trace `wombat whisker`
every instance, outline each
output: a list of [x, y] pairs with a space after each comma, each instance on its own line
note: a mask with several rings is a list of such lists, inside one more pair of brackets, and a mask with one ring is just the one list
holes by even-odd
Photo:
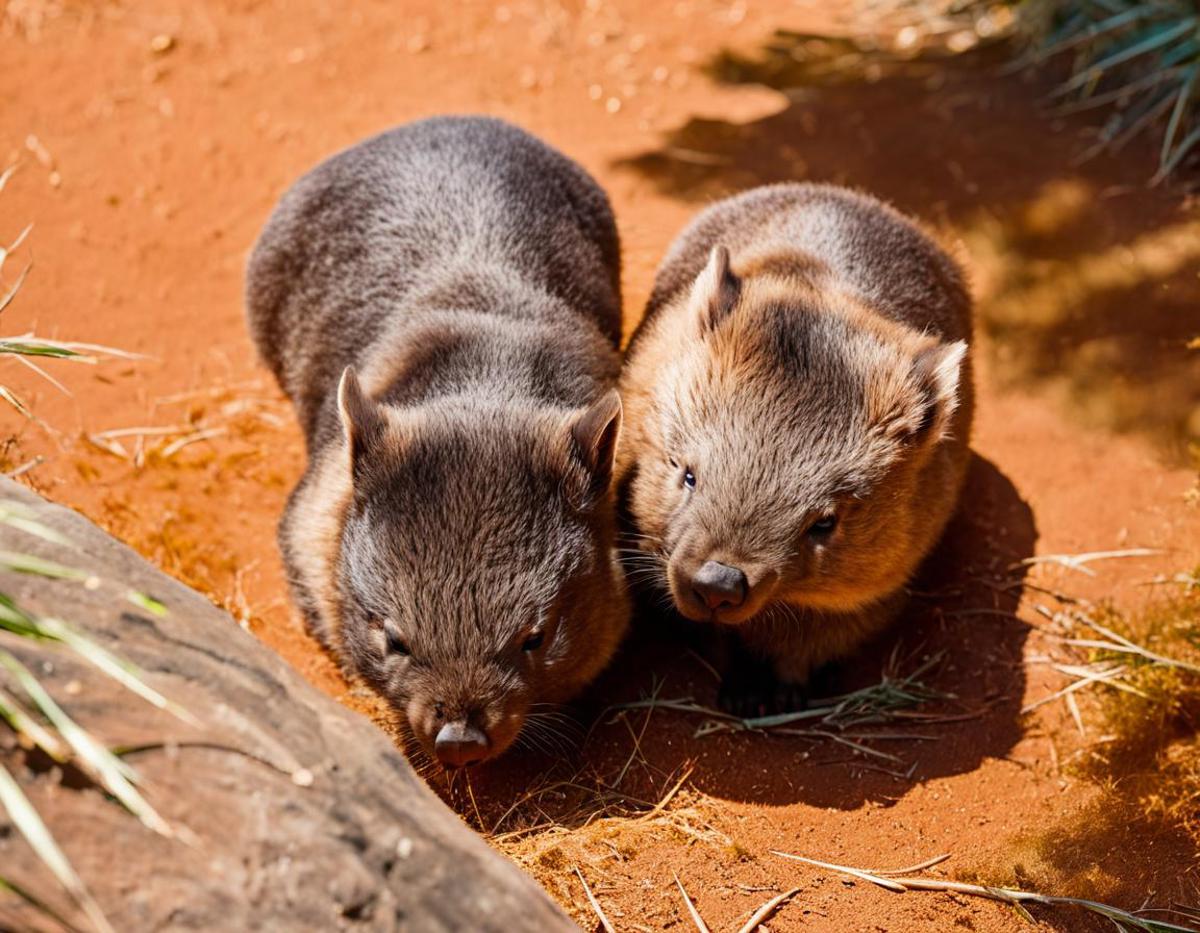
[[513, 744], [515, 748], [521, 748], [541, 754], [549, 754], [548, 750], [543, 746], [537, 736], [530, 730], [522, 730]]
[[527, 720], [542, 723], [550, 723], [568, 730], [582, 732], [582, 727], [574, 717], [562, 712], [554, 711], [546, 712], [532, 712], [527, 715]]
[[660, 572], [665, 569], [656, 560], [636, 563], [630, 562], [626, 562], [626, 567], [627, 573], [642, 571], [651, 571]]
[[657, 552], [651, 552], [639, 549], [629, 550], [624, 550], [618, 549], [622, 562], [627, 564], [646, 563], [660, 564], [665, 562], [664, 557]]
[[626, 573], [627, 578], [642, 577], [650, 577], [664, 575], [665, 569], [661, 565], [654, 564], [650, 565], [641, 565], [628, 568]]
[[541, 753], [552, 757], [563, 754], [567, 749], [563, 747], [553, 734], [535, 724], [527, 724], [527, 729], [522, 731], [522, 735], [527, 739], [528, 746]]
[[626, 574], [627, 578], [636, 576], [647, 577], [661, 576], [665, 575], [665, 568], [657, 564], [647, 564], [645, 565], [634, 565], [626, 568]]
[[561, 738], [565, 740], [569, 738], [569, 734], [562, 724], [551, 721], [533, 721], [527, 720], [526, 725], [531, 731], [537, 734]]
[[654, 559], [653, 552], [647, 551], [641, 548], [615, 548], [616, 553], [628, 556], [630, 558], [639, 559]]
[[577, 746], [580, 732], [573, 737], [552, 721], [532, 719], [526, 719], [526, 727], [531, 735], [545, 741], [554, 746], [560, 751], [568, 751]]

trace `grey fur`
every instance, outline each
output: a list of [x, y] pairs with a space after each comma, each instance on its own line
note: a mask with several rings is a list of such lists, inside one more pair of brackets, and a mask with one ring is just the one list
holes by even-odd
[[[567, 699], [603, 668], [627, 625], [627, 598], [612, 546], [613, 520], [607, 480], [621, 410], [610, 393], [620, 366], [619, 246], [608, 199], [582, 168], [523, 131], [490, 117], [445, 117], [404, 125], [336, 155], [300, 179], [280, 202], [249, 259], [247, 315], [258, 350], [294, 403], [306, 438], [310, 464], [280, 524], [280, 541], [294, 596], [312, 632], [389, 701], [428, 751], [439, 720], [469, 719], [489, 734], [497, 754], [515, 738], [532, 703]], [[522, 651], [525, 638], [540, 630], [545, 644], [536, 652]]]
[[[972, 395], [967, 343], [971, 335], [970, 302], [957, 264], [912, 222], [873, 198], [831, 186], [789, 184], [759, 188], [714, 204], [698, 216], [672, 245], [657, 274], [645, 319], [632, 340], [622, 381], [627, 421], [617, 474], [633, 525], [681, 612], [698, 619], [712, 612], [689, 594], [690, 574], [707, 559], [746, 569], [749, 594], [744, 604], [711, 617], [735, 625], [744, 647], [770, 661], [780, 681], [802, 683], [816, 666], [850, 652], [899, 612], [904, 583], [940, 535], [957, 502], [968, 456]], [[826, 540], [806, 529], [829, 513], [839, 515], [839, 526]], [[678, 479], [684, 468], [692, 468], [694, 492]]]

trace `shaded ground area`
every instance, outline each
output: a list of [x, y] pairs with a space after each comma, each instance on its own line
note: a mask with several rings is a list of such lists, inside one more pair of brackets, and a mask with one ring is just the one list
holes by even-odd
[[1186, 452], [1185, 442], [1200, 437], [1200, 369], [1184, 350], [1197, 328], [1200, 297], [1200, 224], [1178, 191], [1148, 192], [1135, 166], [1153, 155], [1137, 143], [1119, 156], [1100, 154], [1081, 163], [1088, 150], [1079, 136], [1096, 121], [1081, 113], [1028, 123], [1032, 101], [1052, 101], [1053, 83], [1002, 74], [1012, 50], [996, 47], [955, 57], [936, 52], [904, 58], [837, 38], [781, 32], [751, 55], [723, 49], [703, 64], [705, 71], [721, 84], [758, 84], [781, 91], [788, 103], [779, 112], [749, 123], [694, 116], [668, 135], [663, 145], [623, 162], [674, 196], [698, 202], [757, 184], [803, 179], [862, 187], [963, 238], [975, 266], [980, 330], [992, 340], [999, 378], [1060, 390], [1090, 424], [1149, 435], [1177, 458]]
[[[1060, 701], [1020, 714], [1068, 682], [1046, 660], [1061, 649], [1045, 628], [1058, 591], [1135, 609], [1148, 598], [1147, 580], [1200, 562], [1200, 513], [1185, 502], [1196, 473], [1180, 465], [1184, 438], [1196, 435], [1197, 361], [1182, 345], [1195, 334], [1200, 219], [1178, 191], [1146, 189], [1154, 157], [1136, 142], [1119, 155], [1073, 165], [1089, 143], [1085, 117], [1047, 118], [1038, 102], [1051, 85], [997, 74], [993, 53], [897, 64], [828, 38], [863, 28], [852, 3], [749, 4], [687, 0], [663, 7], [623, 1], [414, 4], [167, 3], [7, 4], [2, 37], [0, 165], [22, 162], [3, 195], [0, 243], [35, 221], [27, 250], [35, 265], [4, 326], [122, 346], [148, 358], [56, 373], [73, 396], [7, 365], [2, 375], [33, 404], [46, 425], [5, 420], [4, 467], [33, 464], [22, 480], [85, 513], [224, 606], [321, 688], [368, 715], [379, 712], [364, 690], [344, 683], [289, 611], [272, 529], [303, 456], [291, 413], [252, 354], [241, 317], [241, 268], [250, 243], [282, 189], [323, 155], [395, 123], [440, 111], [483, 111], [514, 119], [580, 160], [611, 192], [623, 236], [628, 330], [633, 328], [661, 253], [702, 201], [755, 183], [792, 178], [847, 182], [878, 192], [961, 242], [981, 305], [977, 454], [963, 513], [924, 573], [904, 621], [845, 671], [839, 690], [874, 683], [889, 665], [901, 677], [934, 660], [921, 679], [938, 696], [919, 709], [937, 721], [880, 725], [862, 750], [826, 737], [698, 733], [703, 714], [609, 707], [650, 697], [712, 703], [716, 682], [685, 642], [644, 613], [636, 639], [582, 706], [531, 750], [438, 790], [587, 925], [592, 916], [576, 867], [620, 930], [688, 924], [676, 874], [714, 930], [735, 928], [772, 893], [802, 886], [771, 929], [1028, 929], [1005, 907], [932, 894], [899, 896], [772, 856], [772, 849], [871, 868], [910, 865], [947, 850], [944, 876], [1024, 879], [1133, 906], [1197, 902], [1195, 849], [1179, 831], [1146, 823], [1137, 795], [1108, 794], [1073, 758], [1103, 738], [1096, 708], [1083, 701], [1083, 736]], [[1161, 554], [1096, 563], [1094, 577], [1051, 564], [1014, 568], [1026, 556], [1149, 547]], [[1085, 929], [1078, 917], [1041, 914], [1047, 928]]]

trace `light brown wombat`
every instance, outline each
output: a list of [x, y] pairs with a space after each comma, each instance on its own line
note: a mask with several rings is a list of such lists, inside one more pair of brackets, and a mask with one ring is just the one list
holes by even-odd
[[659, 270], [645, 317], [631, 341], [621, 385], [626, 419], [617, 468], [622, 506], [639, 553], [630, 563], [668, 593], [686, 618], [736, 628], [740, 660], [727, 668], [720, 698], [728, 708], [748, 714], [802, 704], [804, 683], [821, 664], [845, 656], [894, 618], [904, 601], [905, 583], [938, 539], [956, 506], [965, 473], [973, 404], [968, 347], [971, 331], [970, 301], [958, 266], [915, 224], [873, 198], [831, 186], [788, 184], [759, 188], [717, 203], [700, 214], [676, 240]]
[[606, 665], [627, 627], [629, 604], [615, 548], [615, 516], [609, 488], [622, 407], [616, 394], [620, 317], [618, 236], [605, 194], [579, 166], [520, 129], [492, 118], [447, 117], [411, 123], [335, 155], [297, 182], [278, 205], [251, 256], [247, 285], [248, 319], [256, 344], [296, 407], [308, 447], [309, 467], [290, 499], [278, 533], [292, 591], [311, 632], [386, 699], [426, 752], [447, 767], [467, 765], [503, 753], [530, 723], [579, 691]]

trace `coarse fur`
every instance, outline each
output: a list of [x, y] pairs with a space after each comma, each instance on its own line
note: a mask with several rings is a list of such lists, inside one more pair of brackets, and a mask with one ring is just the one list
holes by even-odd
[[334, 156], [300, 179], [278, 204], [250, 257], [247, 286], [248, 321], [258, 350], [295, 406], [307, 443], [308, 468], [287, 504], [278, 534], [293, 596], [312, 634], [386, 699], [428, 754], [445, 723], [468, 723], [487, 737], [489, 758], [509, 747], [539, 705], [566, 701], [604, 668], [628, 625], [628, 598], [614, 549], [615, 521], [609, 487], [621, 409], [614, 387], [619, 369], [620, 302], [618, 238], [607, 197], [582, 168], [523, 131], [490, 117], [444, 117], [404, 125]]
[[[641, 557], [631, 558], [687, 618], [737, 627], [740, 654], [766, 661], [774, 683], [754, 683], [732, 670], [722, 698], [734, 708], [787, 705], [816, 668], [851, 652], [895, 617], [904, 603], [903, 588], [954, 512], [966, 470], [973, 401], [968, 347], [971, 334], [970, 301], [958, 266], [919, 226], [873, 198], [828, 185], [785, 184], [755, 189], [717, 203], [700, 214], [678, 238], [659, 269], [645, 318], [630, 343], [622, 383], [626, 420], [617, 469], [622, 506]], [[693, 588], [699, 568], [708, 560], [738, 568], [745, 574], [745, 601], [714, 609]]]

